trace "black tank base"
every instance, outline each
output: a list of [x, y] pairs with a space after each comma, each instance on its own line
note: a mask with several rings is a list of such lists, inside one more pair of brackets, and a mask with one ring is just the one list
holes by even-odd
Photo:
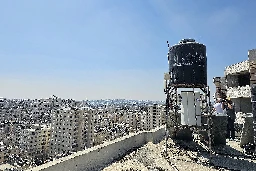
[[177, 130], [175, 131], [177, 132], [174, 132], [171, 138], [178, 140], [189, 141], [193, 141], [192, 130], [191, 132], [190, 128], [185, 127], [181, 127]]

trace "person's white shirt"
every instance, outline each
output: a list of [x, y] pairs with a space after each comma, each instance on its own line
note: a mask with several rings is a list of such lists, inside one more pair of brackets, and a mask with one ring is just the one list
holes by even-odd
[[222, 103], [219, 102], [215, 104], [214, 105], [213, 107], [215, 108], [217, 114], [223, 114]]

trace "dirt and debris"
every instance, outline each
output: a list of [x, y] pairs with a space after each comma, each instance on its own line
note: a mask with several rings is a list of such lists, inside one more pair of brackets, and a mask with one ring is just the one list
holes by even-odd
[[251, 159], [243, 153], [243, 149], [241, 149], [236, 141], [227, 141], [227, 146], [215, 147], [212, 152], [210, 156], [210, 154], [202, 143], [191, 141], [193, 142], [175, 142], [169, 138], [168, 143], [167, 157], [165, 150], [165, 140], [164, 140], [157, 144], [149, 143], [138, 149], [128, 154], [120, 160], [104, 168], [103, 171], [111, 171], [115, 170], [122, 171], [133, 171], [137, 170], [144, 171], [195, 171], [228, 170], [255, 170], [256, 166], [256, 161]]

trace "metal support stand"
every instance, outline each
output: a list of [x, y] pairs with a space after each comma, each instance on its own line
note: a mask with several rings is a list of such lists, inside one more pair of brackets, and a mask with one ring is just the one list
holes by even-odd
[[213, 141], [212, 132], [213, 123], [212, 120], [212, 111], [210, 99], [210, 91], [209, 86], [204, 86], [206, 87], [200, 89], [204, 92], [205, 97], [204, 102], [205, 104], [206, 102], [205, 107], [204, 109], [203, 107], [203, 111], [202, 114], [205, 114], [207, 117], [207, 127], [208, 139], [209, 137], [208, 141], [208, 144], [210, 156], [210, 160], [212, 156], [212, 139]]
[[[166, 104], [166, 114], [165, 118], [166, 122], [165, 120], [166, 128], [166, 144], [165, 142], [166, 150], [166, 158], [168, 156], [167, 152], [168, 146], [167, 144], [168, 140], [168, 128], [167, 123], [169, 111], [169, 94], [167, 91]], [[167, 84], [167, 79], [166, 82]]]

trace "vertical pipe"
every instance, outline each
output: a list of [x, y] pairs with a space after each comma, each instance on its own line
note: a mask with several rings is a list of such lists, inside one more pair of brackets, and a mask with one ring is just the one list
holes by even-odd
[[210, 95], [210, 91], [209, 86], [207, 86], [207, 90], [208, 102], [208, 112], [207, 112], [209, 115], [209, 127], [208, 125], [209, 129], [208, 135], [209, 137], [209, 142], [210, 156], [210, 161], [212, 157], [212, 112], [211, 108]]
[[174, 123], [175, 127], [175, 138], [177, 136], [178, 126], [178, 125], [177, 122], [178, 124], [177, 119], [178, 119], [177, 114], [178, 116], [177, 111], [177, 105], [178, 101], [177, 94], [177, 88], [175, 88], [175, 110], [174, 108], [175, 112], [175, 125]]
[[194, 102], [194, 107], [195, 111], [194, 109], [195, 115], [195, 119], [196, 123], [195, 121], [195, 127], [197, 124], [197, 120], [196, 109], [196, 105], [195, 92], [195, 88], [193, 86], [193, 90]]
[[[165, 149], [166, 153], [166, 158], [168, 154], [167, 151], [168, 146], [167, 148], [168, 136], [168, 128], [167, 123], [168, 125], [168, 120], [169, 104], [169, 99], [170, 87], [167, 80], [165, 80], [166, 82], [165, 81], [166, 89], [166, 94], [167, 92], [166, 97], [166, 114], [165, 119], [166, 117], [165, 121], [166, 119], [165, 123], [166, 121], [165, 125], [166, 123], [166, 143], [165, 141], [166, 151]], [[168, 65], [169, 63], [169, 43], [167, 40], [168, 52], [167, 56], [168, 60]]]
[[[165, 115], [166, 121], [165, 120], [166, 124], [165, 122], [166, 126], [166, 144], [165, 142], [166, 150], [166, 158], [167, 156], [167, 149], [168, 135], [168, 126], [167, 125], [168, 121], [167, 123], [169, 108], [169, 89], [167, 86], [166, 91], [167, 89], [166, 102], [166, 117]], [[167, 80], [166, 81], [167, 83]]]

